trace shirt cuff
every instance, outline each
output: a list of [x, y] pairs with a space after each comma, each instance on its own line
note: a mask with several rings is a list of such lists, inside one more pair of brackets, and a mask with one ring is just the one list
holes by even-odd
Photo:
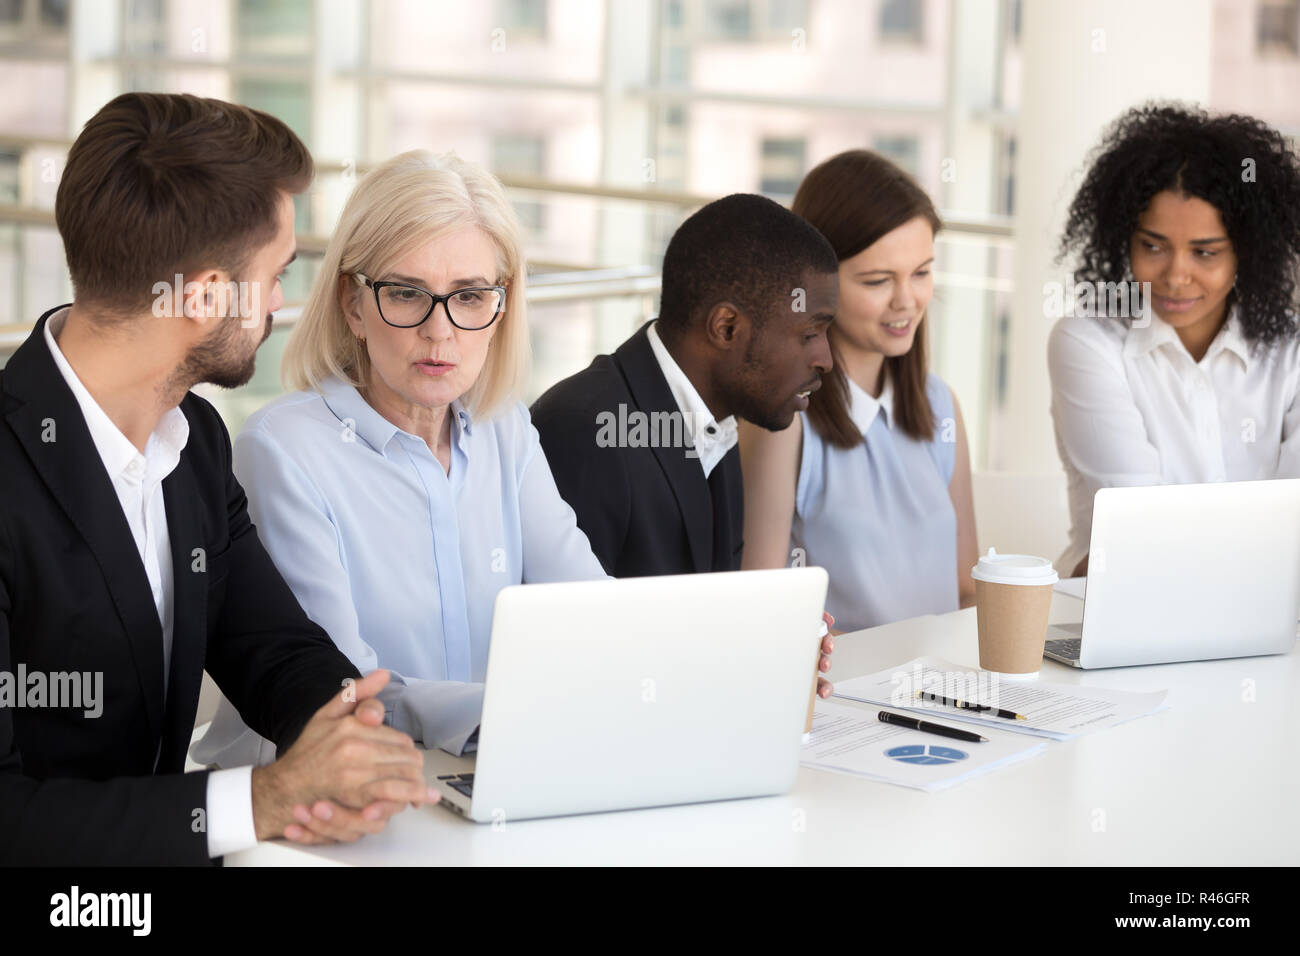
[[458, 756], [463, 754], [470, 737], [478, 728], [481, 717], [484, 685], [479, 683], [416, 681], [406, 685], [391, 703], [393, 727], [406, 733], [429, 749], [438, 748]]
[[211, 859], [254, 847], [258, 843], [253, 816], [251, 784], [252, 767], [247, 766], [211, 772], [208, 777], [206, 796], [206, 819], [208, 854]]

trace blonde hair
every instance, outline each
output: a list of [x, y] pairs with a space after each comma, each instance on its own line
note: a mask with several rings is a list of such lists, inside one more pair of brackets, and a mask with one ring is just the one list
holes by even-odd
[[[337, 376], [360, 388], [368, 384], [371, 370], [365, 347], [352, 333], [339, 301], [339, 278], [356, 272], [379, 277], [415, 249], [463, 226], [476, 226], [485, 232], [497, 250], [498, 281], [507, 287], [506, 308], [490, 343], [484, 367], [462, 401], [472, 417], [490, 418], [521, 397], [527, 381], [530, 364], [530, 346], [525, 314], [525, 276], [517, 217], [499, 182], [485, 169], [449, 153], [412, 150], [390, 158], [363, 177], [347, 201], [301, 315], [286, 345], [281, 368], [282, 383], [290, 390], [316, 390], [328, 377]], [[367, 291], [349, 282], [355, 295]]]

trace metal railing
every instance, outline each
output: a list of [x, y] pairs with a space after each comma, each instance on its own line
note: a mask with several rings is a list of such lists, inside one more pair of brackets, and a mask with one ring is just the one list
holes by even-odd
[[[584, 196], [604, 200], [619, 200], [675, 207], [685, 210], [698, 208], [719, 197], [682, 191], [654, 188], [639, 188], [559, 181], [545, 178], [501, 174], [496, 177], [507, 189], [531, 193]], [[984, 238], [1011, 240], [1013, 233], [1013, 219], [1007, 216], [973, 215], [956, 211], [939, 211], [946, 235], [955, 236], [969, 235]], [[70, 140], [0, 134], [0, 150], [14, 150], [22, 152], [41, 147], [67, 150], [72, 145]], [[327, 159], [316, 161], [317, 173], [340, 173], [352, 171], [359, 175], [372, 169], [375, 163], [353, 163]], [[6, 216], [18, 210], [35, 215], [43, 211], [33, 207], [6, 204], [0, 206], [0, 222], [9, 221]], [[323, 251], [325, 240], [320, 237], [300, 236], [300, 248], [307, 248], [304, 242], [317, 241]], [[52, 224], [52, 214], [47, 222], [32, 221], [36, 224]]]

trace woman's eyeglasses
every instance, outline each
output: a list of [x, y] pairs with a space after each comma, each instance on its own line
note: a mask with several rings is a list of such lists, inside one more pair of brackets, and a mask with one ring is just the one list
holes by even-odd
[[421, 325], [432, 313], [438, 304], [442, 303], [453, 326], [466, 331], [476, 331], [489, 327], [506, 308], [506, 288], [500, 285], [459, 289], [443, 295], [438, 295], [412, 285], [391, 281], [376, 281], [360, 273], [355, 273], [351, 276], [358, 284], [368, 287], [373, 291], [381, 318], [389, 325], [400, 328], [411, 328]]

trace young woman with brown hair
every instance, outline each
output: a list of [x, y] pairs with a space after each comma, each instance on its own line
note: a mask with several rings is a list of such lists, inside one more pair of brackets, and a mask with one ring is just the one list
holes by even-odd
[[973, 603], [974, 589], [969, 573], [977, 558], [968, 448], [960, 410], [948, 386], [929, 370], [923, 321], [933, 292], [933, 237], [942, 225], [930, 200], [909, 176], [885, 158], [863, 149], [835, 155], [811, 171], [799, 188], [792, 207], [826, 235], [839, 257], [840, 303], [829, 336], [835, 365], [790, 428], [776, 433], [741, 428], [741, 449], [745, 491], [744, 568], [778, 567], [793, 562], [823, 565], [832, 578], [826, 607], [847, 631], [928, 613], [940, 613]]

